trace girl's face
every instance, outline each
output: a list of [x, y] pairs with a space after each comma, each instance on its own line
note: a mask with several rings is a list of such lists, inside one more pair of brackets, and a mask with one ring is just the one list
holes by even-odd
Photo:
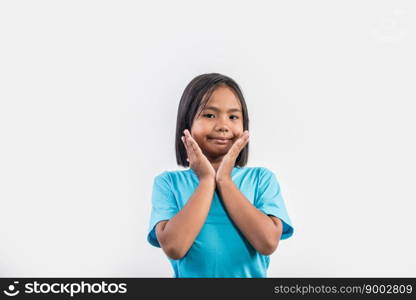
[[209, 160], [213, 160], [226, 155], [232, 145], [243, 133], [243, 115], [240, 102], [238, 98], [230, 88], [225, 86], [221, 86], [214, 90], [204, 109], [196, 114], [190, 131], [193, 137]]

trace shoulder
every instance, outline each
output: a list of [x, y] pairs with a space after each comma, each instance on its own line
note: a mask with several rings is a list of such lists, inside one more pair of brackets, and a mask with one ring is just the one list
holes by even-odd
[[250, 167], [236, 168], [238, 169], [244, 174], [251, 176], [253, 176], [259, 178], [270, 177], [275, 176], [274, 172], [269, 169], [265, 167], [259, 166], [255, 166], [257, 167]]
[[276, 178], [276, 173], [272, 170], [265, 167], [261, 167], [261, 173], [263, 177], [268, 177], [268, 178], [272, 177]]
[[251, 174], [246, 176], [252, 178], [253, 182], [257, 188], [261, 190], [265, 190], [273, 186], [275, 186], [279, 189], [280, 189], [280, 185], [276, 175], [275, 172], [270, 169], [266, 167], [261, 166], [255, 167], [247, 168], [247, 173]]
[[185, 170], [168, 170], [158, 173], [155, 177], [155, 181], [160, 182], [160, 181], [168, 183], [173, 183], [171, 182], [179, 181], [192, 176], [192, 172], [189, 168]]

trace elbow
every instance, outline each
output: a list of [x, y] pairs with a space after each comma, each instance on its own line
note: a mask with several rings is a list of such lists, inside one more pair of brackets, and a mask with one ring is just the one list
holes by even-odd
[[269, 246], [267, 247], [262, 247], [262, 248], [258, 250], [262, 255], [268, 256], [275, 252], [275, 251], [277, 248], [278, 247], [273, 247]]
[[281, 225], [279, 225], [277, 230], [274, 230], [273, 233], [267, 236], [261, 246], [258, 250], [261, 254], [268, 256], [275, 252], [278, 247], [280, 239], [281, 239], [283, 229]]
[[170, 258], [174, 260], [178, 260], [184, 257], [186, 253], [186, 251], [184, 251], [178, 247], [179, 246], [173, 244], [160, 241], [160, 243], [161, 247], [166, 255]]
[[163, 249], [166, 255], [170, 258], [174, 260], [178, 260], [183, 258], [185, 255], [184, 251], [181, 251], [181, 250], [174, 247], [165, 247]]
[[258, 252], [262, 254], [263, 255], [268, 256], [274, 253], [276, 250], [278, 246], [279, 240], [276, 239], [274, 240], [269, 241], [260, 247], [259, 246]]
[[158, 237], [158, 241], [160, 246], [165, 254], [170, 258], [174, 260], [178, 260], [184, 257], [186, 253], [187, 252], [182, 249], [184, 247], [179, 247], [177, 243], [172, 242], [172, 239], [167, 236], [164, 232], [159, 232]]

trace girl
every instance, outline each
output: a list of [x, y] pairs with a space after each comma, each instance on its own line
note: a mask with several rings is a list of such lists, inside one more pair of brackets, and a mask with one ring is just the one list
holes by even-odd
[[236, 82], [229, 77], [216, 73], [199, 75], [192, 80], [184, 90], [178, 107], [176, 134], [176, 156], [178, 165], [190, 168], [185, 170], [163, 172], [154, 179], [152, 198], [152, 208], [148, 238], [150, 244], [162, 248], [172, 265], [175, 277], [266, 277], [270, 255], [278, 248], [279, 240], [289, 238], [293, 233], [293, 228], [282, 197], [279, 184], [274, 174], [265, 167], [245, 167], [248, 159], [248, 128], [249, 122], [246, 104], [242, 93]]

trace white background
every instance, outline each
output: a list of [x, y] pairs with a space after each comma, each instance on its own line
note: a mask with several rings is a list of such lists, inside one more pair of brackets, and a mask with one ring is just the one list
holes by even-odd
[[244, 91], [249, 111], [251, 132], [249, 166], [265, 166], [277, 175], [296, 232], [290, 239], [282, 241], [272, 257], [268, 275], [272, 277], [319, 277], [416, 276], [415, 207], [415, 159], [416, 5], [413, 1], [81, 1], [1, 1], [0, 9], [0, 276], [135, 277], [172, 277], [171, 266], [162, 251], [146, 242], [153, 177], [165, 170], [175, 170], [174, 137], [177, 107], [183, 90], [191, 79], [202, 73], [219, 72], [234, 78]]

